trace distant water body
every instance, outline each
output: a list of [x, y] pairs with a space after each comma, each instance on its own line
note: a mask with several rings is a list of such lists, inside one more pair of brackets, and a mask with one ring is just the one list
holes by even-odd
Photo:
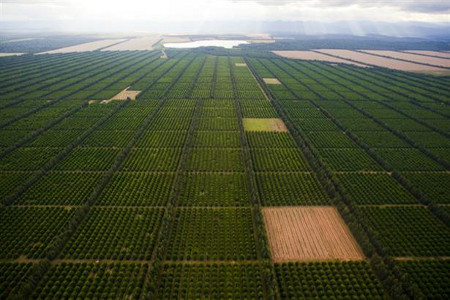
[[249, 44], [247, 41], [243, 40], [201, 40], [199, 41], [190, 42], [176, 43], [166, 43], [165, 42], [164, 47], [169, 48], [187, 48], [208, 47], [214, 46], [217, 47], [221, 47], [225, 48], [230, 49], [241, 44]]

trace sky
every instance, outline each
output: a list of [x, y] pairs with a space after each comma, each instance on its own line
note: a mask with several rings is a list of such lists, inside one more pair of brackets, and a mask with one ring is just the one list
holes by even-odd
[[152, 0], [0, 0], [1, 6], [1, 13], [0, 20], [4, 22], [15, 21], [29, 21], [64, 22], [86, 27], [99, 22], [114, 24], [140, 22], [158, 22], [162, 23], [179, 22], [243, 21], [322, 21], [326, 22], [341, 21], [351, 21], [415, 22], [426, 22], [431, 23], [450, 22], [450, 0], [420, 0], [416, 1], [396, 0], [377, 0], [373, 1], [355, 0], [160, 0], [156, 1]]

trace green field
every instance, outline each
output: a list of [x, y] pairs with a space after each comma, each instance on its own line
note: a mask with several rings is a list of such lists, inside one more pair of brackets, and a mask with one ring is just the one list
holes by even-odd
[[[0, 58], [0, 225], [0, 299], [86, 299], [99, 298], [122, 299], [399, 299], [449, 298], [450, 216], [450, 78], [388, 70], [292, 60], [270, 56], [209, 54], [198, 51], [166, 50], [169, 59], [160, 59], [161, 51], [89, 52]], [[274, 206], [335, 206], [366, 257], [361, 261], [312, 261], [274, 262], [261, 208]], [[141, 92], [136, 100], [120, 100], [101, 103], [128, 87]], [[263, 78], [277, 78], [281, 84], [265, 84]]]

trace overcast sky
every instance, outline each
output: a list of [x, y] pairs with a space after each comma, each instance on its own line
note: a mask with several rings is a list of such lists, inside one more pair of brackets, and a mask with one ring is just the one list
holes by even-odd
[[313, 21], [364, 20], [393, 22], [404, 21], [437, 22], [450, 22], [450, 0], [407, 1], [403, 0], [378, 0], [372, 1], [354, 0], [210, 0], [64, 0], [1, 0], [1, 21], [17, 21], [35, 20], [58, 21], [64, 20], [87, 24], [91, 21], [108, 21], [112, 22], [137, 21], [169, 22], [180, 21], [238, 21], [247, 20], [260, 21], [273, 21], [277, 20], [290, 21]]

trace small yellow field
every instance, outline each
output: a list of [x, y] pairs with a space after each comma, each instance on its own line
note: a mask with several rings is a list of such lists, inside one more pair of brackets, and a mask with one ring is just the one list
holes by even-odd
[[277, 118], [266, 118], [262, 119], [254, 118], [244, 118], [243, 121], [244, 129], [245, 131], [249, 131], [282, 132], [287, 132], [287, 129], [284, 123], [281, 119]]
[[274, 78], [263, 78], [264, 82], [267, 84], [275, 84], [280, 85], [281, 83], [278, 79]]
[[235, 66], [238, 67], [247, 67], [247, 64], [245, 63], [235, 63]]

